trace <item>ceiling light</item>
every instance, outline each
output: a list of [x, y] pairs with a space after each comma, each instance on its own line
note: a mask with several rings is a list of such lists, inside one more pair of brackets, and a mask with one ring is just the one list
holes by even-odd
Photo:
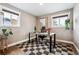
[[40, 3], [40, 5], [43, 5], [43, 3]]

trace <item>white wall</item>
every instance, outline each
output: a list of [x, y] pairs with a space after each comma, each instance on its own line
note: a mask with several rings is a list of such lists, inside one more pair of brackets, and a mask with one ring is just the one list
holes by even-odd
[[67, 30], [64, 28], [53, 28], [53, 32], [56, 33], [57, 39], [60, 40], [68, 41], [72, 42], [73, 38], [72, 40], [72, 30]]
[[19, 41], [24, 40], [28, 37], [28, 33], [33, 31], [34, 27], [36, 24], [36, 17], [21, 10], [19, 10], [19, 9], [14, 7], [7, 4], [1, 4], [1, 5], [9, 8], [13, 10], [16, 10], [21, 12], [20, 17], [20, 22], [21, 26], [19, 27], [12, 27], [12, 29], [13, 35], [8, 38], [8, 44], [10, 44], [15, 43]]
[[73, 14], [74, 12], [73, 17], [74, 15], [73, 20], [74, 24], [73, 22], [74, 25], [73, 26], [74, 31], [73, 29], [74, 37], [74, 41], [73, 39], [74, 43], [78, 46], [79, 49], [79, 4], [76, 4], [74, 8]]

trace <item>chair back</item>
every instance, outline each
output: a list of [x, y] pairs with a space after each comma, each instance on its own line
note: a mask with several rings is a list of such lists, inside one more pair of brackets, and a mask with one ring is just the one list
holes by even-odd
[[41, 29], [41, 32], [46, 32], [46, 27], [44, 25]]

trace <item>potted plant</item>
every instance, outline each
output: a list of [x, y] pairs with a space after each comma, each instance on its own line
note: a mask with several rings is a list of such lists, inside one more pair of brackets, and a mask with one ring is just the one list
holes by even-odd
[[70, 25], [70, 19], [66, 19], [68, 20], [65, 20], [65, 29], [68, 29], [69, 31]]
[[[6, 28], [2, 28], [2, 34], [3, 32], [2, 39], [7, 39], [9, 35], [13, 35], [12, 31], [10, 30], [12, 29]], [[3, 51], [2, 49], [3, 54], [6, 54], [8, 50], [7, 50], [7, 41], [5, 41], [6, 45], [6, 46], [2, 45], [2, 47]], [[3, 47], [6, 47], [6, 50], [5, 48]], [[4, 49], [5, 49], [5, 53], [4, 50]]]
[[5, 35], [7, 38], [9, 35], [13, 35], [12, 31], [10, 30], [12, 29], [4, 28], [2, 29], [3, 35]]

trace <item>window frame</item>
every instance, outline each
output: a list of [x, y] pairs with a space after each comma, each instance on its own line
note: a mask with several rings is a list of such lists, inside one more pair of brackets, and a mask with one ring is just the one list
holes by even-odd
[[54, 26], [52, 20], [53, 22], [53, 17], [61, 16], [64, 15], [68, 15], [69, 20], [70, 18], [70, 12], [64, 12], [66, 13], [62, 13], [54, 15], [51, 16], [51, 27], [56, 28], [64, 28], [64, 26]]
[[[6, 7], [2, 7], [2, 13], [6, 12], [4, 11], [3, 10], [3, 9], [8, 11], [12, 12], [10, 18], [11, 16], [11, 20], [12, 18], [12, 13], [13, 15], [16, 15], [14, 14], [13, 13], [15, 13], [18, 14], [18, 20], [19, 18], [18, 23], [16, 26], [11, 26], [13, 25], [9, 26], [4, 26], [4, 25], [3, 23], [3, 27], [20, 27], [20, 13], [21, 15], [20, 11], [16, 11]], [[4, 21], [4, 20], [3, 19], [3, 21]]]

